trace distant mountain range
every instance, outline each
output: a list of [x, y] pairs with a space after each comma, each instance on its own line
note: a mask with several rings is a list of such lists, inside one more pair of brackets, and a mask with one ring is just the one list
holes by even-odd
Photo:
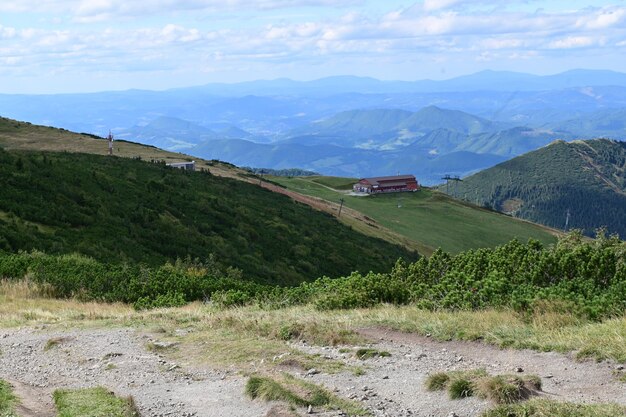
[[[236, 96], [247, 95], [322, 95], [357, 92], [368, 94], [395, 93], [469, 92], [478, 91], [541, 91], [586, 86], [626, 86], [626, 74], [607, 70], [586, 70], [578, 69], [553, 75], [543, 76], [515, 72], [487, 70], [468, 75], [445, 80], [391, 81], [383, 81], [368, 77], [342, 76], [329, 77], [312, 81], [297, 81], [286, 79], [265, 80], [230, 84], [214, 83], [202, 86], [203, 91], [211, 94]], [[190, 89], [195, 91], [199, 87], [194, 87]], [[190, 90], [183, 88], [178, 91]]]
[[445, 174], [464, 176], [549, 143], [556, 139], [573, 139], [572, 135], [566, 132], [520, 127], [511, 128], [507, 123], [493, 122], [456, 110], [448, 110], [430, 106], [416, 112], [392, 109], [355, 110], [344, 112], [287, 132], [288, 139], [267, 143], [255, 143], [252, 136], [245, 139], [219, 137], [213, 132], [207, 133], [200, 126], [194, 127], [178, 120], [178, 139], [185, 138], [190, 131], [196, 138], [207, 137], [202, 141], [189, 139], [182, 145], [170, 137], [159, 137], [152, 124], [134, 132], [151, 132], [153, 136], [124, 133], [121, 137], [127, 137], [157, 146], [163, 146], [171, 142], [170, 150], [177, 150], [184, 146], [185, 151], [203, 158], [224, 160], [242, 166], [270, 167], [276, 169], [297, 167], [330, 175], [359, 177], [412, 171], [425, 184], [438, 183]]
[[384, 81], [359, 77], [333, 77], [304, 82], [283, 79], [232, 84], [215, 84], [157, 92], [135, 90], [89, 94], [47, 95], [0, 95], [0, 115], [46, 125], [104, 136], [111, 130], [119, 138], [249, 166], [278, 169], [300, 168], [332, 175], [366, 176], [390, 174], [399, 171], [416, 173], [427, 184], [437, 182], [442, 173], [463, 176], [545, 145], [556, 139], [570, 140], [603, 137], [621, 140], [626, 139], [626, 74], [608, 71], [576, 70], [549, 76], [540, 76], [510, 72], [487, 71], [442, 81]]
[[556, 228], [581, 229], [588, 235], [594, 234], [597, 228], [606, 227], [610, 233], [618, 233], [622, 238], [626, 237], [626, 143], [602, 139], [567, 143], [563, 141], [556, 141], [547, 146], [505, 162], [471, 176], [449, 189], [450, 193], [475, 203], [491, 207], [513, 215]]

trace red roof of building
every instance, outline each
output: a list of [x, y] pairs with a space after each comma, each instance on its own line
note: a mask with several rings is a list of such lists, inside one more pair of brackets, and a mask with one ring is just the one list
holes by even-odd
[[368, 178], [362, 178], [359, 182], [365, 181], [373, 185], [380, 185], [380, 183], [386, 183], [391, 182], [398, 183], [396, 182], [416, 181], [415, 175], [399, 175], [397, 176], [374, 177]]

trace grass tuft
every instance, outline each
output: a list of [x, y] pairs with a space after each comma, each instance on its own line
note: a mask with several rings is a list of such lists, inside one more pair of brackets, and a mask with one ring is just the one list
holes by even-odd
[[17, 402], [17, 399], [13, 393], [10, 384], [5, 381], [0, 380], [0, 416], [5, 417], [17, 417], [14, 411], [14, 408]]
[[390, 357], [391, 355], [389, 352], [385, 351], [381, 351], [376, 349], [368, 348], [361, 348], [356, 351], [355, 356], [359, 359], [363, 360], [376, 357]]
[[524, 382], [521, 378], [504, 376], [496, 376], [494, 377], [488, 377], [479, 379], [475, 382], [476, 390], [480, 395], [487, 398], [497, 404], [509, 404], [521, 401], [522, 400], [528, 398], [530, 391], [525, 387]]
[[428, 376], [425, 383], [426, 387], [429, 391], [441, 391], [445, 390], [450, 380], [450, 377], [448, 373], [440, 372], [438, 373], [432, 374]]
[[516, 376], [512, 375], [489, 376], [483, 368], [478, 370], [443, 372], [432, 374], [425, 381], [426, 388], [431, 391], [442, 391], [447, 389], [451, 399], [465, 398], [476, 395], [482, 398], [486, 398], [497, 404], [508, 404], [527, 399], [541, 389], [541, 379], [535, 375]]
[[73, 339], [70, 337], [55, 337], [50, 339], [49, 339], [44, 346], [44, 351], [47, 351], [56, 347], [62, 344], [71, 340]]
[[113, 393], [102, 387], [79, 389], [72, 390], [67, 389], [56, 390], [53, 395], [54, 400], [58, 413], [58, 417], [138, 417], [139, 413], [132, 397], [126, 398], [122, 398], [118, 397]]
[[564, 403], [548, 400], [538, 399], [534, 399], [522, 403], [505, 405], [498, 406], [494, 409], [484, 412], [480, 417], [615, 417], [626, 416], [626, 409], [616, 404], [584, 404]]
[[305, 407], [320, 407], [326, 410], [340, 410], [350, 416], [363, 416], [369, 414], [360, 405], [352, 401], [341, 399], [321, 386], [298, 379], [288, 374], [284, 374], [275, 378], [267, 376], [259, 376], [257, 375], [250, 377], [246, 385], [245, 391], [248, 396], [254, 399], [258, 398], [267, 401], [275, 401], [284, 402], [292, 406]]
[[474, 385], [470, 379], [464, 377], [460, 377], [454, 379], [449, 382], [448, 387], [448, 392], [451, 399], [457, 399], [470, 397], [474, 395]]

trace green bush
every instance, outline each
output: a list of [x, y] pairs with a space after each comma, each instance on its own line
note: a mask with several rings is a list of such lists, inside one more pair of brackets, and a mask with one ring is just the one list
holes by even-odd
[[311, 304], [320, 310], [364, 308], [384, 303], [398, 305], [411, 304], [424, 309], [473, 310], [492, 308], [509, 308], [517, 310], [532, 319], [537, 312], [555, 313], [560, 316], [571, 315], [583, 319], [599, 320], [624, 315], [626, 306], [626, 242], [601, 234], [594, 240], [583, 239], [579, 233], [572, 233], [560, 239], [556, 245], [546, 248], [534, 240], [524, 244], [515, 240], [496, 248], [472, 250], [453, 256], [438, 249], [431, 257], [409, 264], [399, 260], [389, 273], [357, 273], [334, 279], [324, 277], [292, 287], [262, 285], [245, 279], [238, 269], [221, 266], [212, 255], [202, 261], [189, 258], [155, 267], [132, 263], [106, 264], [85, 256], [76, 254], [52, 256], [39, 252], [0, 253], [0, 277], [20, 279], [27, 277], [35, 282], [47, 284], [55, 296], [131, 303], [140, 308], [177, 305], [196, 300], [212, 300], [217, 306], [228, 307], [256, 303], [265, 308], [279, 308], [294, 305]]
[[382, 303], [401, 305], [410, 303], [425, 309], [474, 310], [489, 308], [508, 308], [531, 313], [537, 309], [554, 309], [594, 320], [622, 315], [626, 307], [626, 243], [615, 237], [607, 237], [601, 232], [595, 240], [587, 240], [575, 232], [560, 239], [557, 245], [547, 248], [532, 240], [525, 244], [515, 240], [496, 248], [471, 250], [453, 256], [437, 249], [430, 258], [423, 258], [409, 265], [399, 260], [389, 273], [352, 274], [340, 279], [321, 278], [312, 283], [305, 284], [282, 295], [286, 303], [312, 303], [320, 310], [370, 307]]
[[230, 289], [228, 290], [219, 290], [214, 292], [211, 297], [211, 302], [220, 307], [224, 308], [240, 306], [243, 306], [249, 303], [252, 299], [249, 293], [239, 290]]

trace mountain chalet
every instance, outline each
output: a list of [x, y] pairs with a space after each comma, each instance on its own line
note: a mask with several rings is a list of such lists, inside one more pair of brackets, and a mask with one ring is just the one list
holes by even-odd
[[419, 185], [414, 175], [399, 175], [397, 176], [376, 177], [360, 179], [358, 183], [354, 184], [352, 191], [372, 194], [377, 193], [399, 192], [410, 191], [416, 191], [419, 189]]

